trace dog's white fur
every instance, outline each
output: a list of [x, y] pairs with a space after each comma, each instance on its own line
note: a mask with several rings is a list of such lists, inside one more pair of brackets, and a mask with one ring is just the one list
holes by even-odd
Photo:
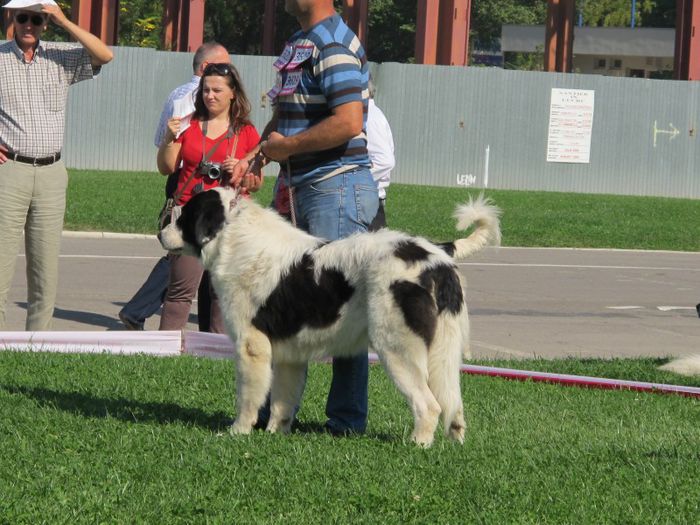
[[[220, 302], [228, 333], [236, 345], [237, 393], [237, 416], [232, 428], [233, 433], [249, 433], [256, 422], [258, 411], [271, 389], [271, 416], [266, 430], [288, 432], [303, 389], [305, 365], [309, 360], [329, 356], [348, 356], [371, 349], [377, 353], [387, 372], [407, 399], [413, 414], [415, 425], [412, 438], [418, 445], [430, 446], [441, 413], [445, 432], [452, 439], [463, 442], [465, 428], [459, 370], [463, 354], [468, 355], [469, 322], [465, 301], [457, 316], [445, 311], [438, 315], [437, 327], [430, 348], [407, 324], [389, 289], [389, 285], [399, 279], [415, 283], [421, 270], [439, 265], [454, 265], [454, 261], [469, 256], [489, 244], [500, 243], [499, 210], [482, 197], [458, 208], [455, 214], [459, 229], [464, 230], [473, 224], [476, 228], [468, 237], [455, 241], [454, 259], [427, 240], [388, 230], [358, 234], [320, 246], [318, 239], [294, 227], [276, 213], [240, 197], [232, 189], [216, 188], [227, 210], [224, 228], [211, 238], [202, 235], [201, 261], [209, 272]], [[338, 269], [354, 289], [351, 299], [342, 306], [338, 320], [328, 327], [314, 329], [306, 326], [289, 338], [273, 341], [252, 324], [255, 315], [291, 267], [313, 250], [316, 276], [325, 268]], [[402, 240], [412, 241], [429, 253], [427, 261], [411, 264], [393, 255], [396, 243]], [[194, 253], [184, 241], [178, 223], [174, 222], [161, 232], [161, 242], [166, 249]]]

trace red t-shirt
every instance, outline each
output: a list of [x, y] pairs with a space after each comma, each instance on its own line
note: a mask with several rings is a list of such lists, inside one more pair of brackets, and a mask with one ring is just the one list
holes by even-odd
[[[181, 152], [182, 166], [179, 173], [177, 193], [182, 192], [177, 204], [183, 205], [190, 200], [193, 195], [219, 186], [222, 179], [227, 176], [223, 174], [219, 179], [212, 179], [205, 175], [196, 173], [183, 192], [183, 186], [197, 167], [205, 154], [202, 150], [202, 144], [203, 135], [199, 121], [192, 121], [191, 126], [175, 141], [181, 144]], [[221, 140], [221, 143], [209, 158], [208, 162], [222, 163], [229, 156], [233, 154], [234, 158], [242, 158], [254, 148], [260, 141], [259, 134], [253, 125], [246, 125], [240, 130], [236, 151], [232, 152], [235, 140], [235, 135], [225, 140], [225, 133], [218, 137], [212, 139], [208, 137], [204, 140], [207, 153], [211, 150], [215, 144]]]

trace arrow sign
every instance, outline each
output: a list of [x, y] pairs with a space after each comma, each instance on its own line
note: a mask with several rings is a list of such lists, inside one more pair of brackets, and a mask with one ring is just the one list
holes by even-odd
[[666, 134], [670, 135], [669, 141], [673, 140], [680, 132], [673, 124], [669, 122], [670, 130], [658, 129], [657, 125], [657, 121], [655, 119], [653, 130], [654, 133], [653, 138], [653, 146], [656, 147], [657, 143], [657, 134]]

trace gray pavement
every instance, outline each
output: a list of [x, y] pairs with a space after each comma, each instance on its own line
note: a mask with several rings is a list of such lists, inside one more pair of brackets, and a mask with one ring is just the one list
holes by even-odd
[[[700, 322], [694, 306], [700, 301], [700, 253], [561, 249], [489, 248], [472, 259], [458, 265], [467, 279], [472, 331], [472, 352], [477, 357], [590, 357], [677, 356], [700, 352]], [[116, 313], [141, 284], [163, 252], [155, 238], [146, 236], [102, 235], [82, 235], [73, 233], [64, 235], [60, 265], [60, 283], [53, 328], [60, 331], [81, 330], [123, 330]], [[26, 304], [26, 282], [24, 276], [24, 256], [20, 255], [8, 301], [7, 330], [23, 330]], [[147, 321], [146, 329], [156, 330], [160, 319], [157, 315]], [[196, 317], [192, 314], [187, 329], [196, 330]]]

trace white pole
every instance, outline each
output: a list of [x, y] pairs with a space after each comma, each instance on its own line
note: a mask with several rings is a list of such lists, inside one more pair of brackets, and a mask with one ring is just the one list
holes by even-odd
[[485, 154], [484, 177], [483, 183], [483, 187], [486, 188], [488, 187], [489, 165], [490, 155], [490, 145], [486, 146]]

